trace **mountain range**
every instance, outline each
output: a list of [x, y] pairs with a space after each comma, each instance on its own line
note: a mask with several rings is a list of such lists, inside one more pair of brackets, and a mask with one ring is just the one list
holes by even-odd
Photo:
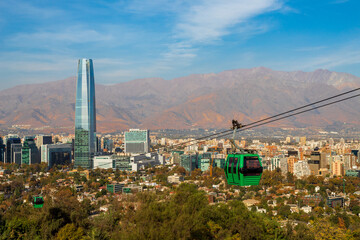
[[[195, 74], [170, 80], [155, 78], [138, 79], [111, 85], [96, 85], [97, 132], [112, 132], [134, 128], [163, 129], [216, 128], [229, 128], [232, 119], [236, 119], [245, 124], [295, 108], [360, 86], [360, 78], [346, 73], [333, 72], [321, 69], [310, 72], [295, 71], [291, 72], [276, 71], [262, 67], [255, 68], [230, 70], [218, 73], [200, 74]], [[0, 91], [0, 123], [3, 128], [14, 125], [30, 125], [34, 127], [48, 126], [53, 129], [67, 126], [71, 130], [74, 125], [76, 78], [73, 77], [63, 80], [38, 84], [22, 85]], [[351, 100], [313, 111], [267, 125], [273, 127], [324, 127], [335, 124], [360, 125], [360, 97]]]

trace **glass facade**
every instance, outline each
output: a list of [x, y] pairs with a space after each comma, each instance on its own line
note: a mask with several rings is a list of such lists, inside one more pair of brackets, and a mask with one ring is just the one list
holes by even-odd
[[150, 145], [149, 130], [130, 129], [129, 132], [125, 132], [125, 152], [128, 153], [148, 153], [150, 150]]
[[6, 146], [5, 159], [5, 163], [14, 163], [14, 159], [13, 161], [14, 155], [12, 151], [12, 145], [15, 144], [21, 144], [21, 139], [19, 138], [8, 138], [6, 141]]
[[35, 141], [35, 137], [31, 136], [26, 136], [24, 140], [24, 141], [21, 152], [21, 164], [33, 164], [40, 163], [40, 154], [38, 149], [36, 146]]
[[25, 164], [29, 165], [30, 163], [31, 154], [31, 150], [27, 141], [24, 141], [22, 149], [21, 158], [21, 164]]
[[96, 150], [96, 120], [95, 97], [95, 91], [94, 76], [93, 63], [91, 59], [80, 59], [78, 63], [78, 71], [76, 87], [75, 123], [75, 132], [74, 151], [75, 167], [81, 167], [89, 169], [93, 167], [92, 160]]
[[0, 162], [5, 162], [5, 145], [3, 144], [3, 140], [0, 136]]

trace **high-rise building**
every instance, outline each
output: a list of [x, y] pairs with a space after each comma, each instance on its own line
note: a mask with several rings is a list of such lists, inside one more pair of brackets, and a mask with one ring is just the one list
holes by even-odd
[[197, 154], [182, 154], [181, 157], [180, 166], [184, 167], [186, 171], [191, 172], [197, 168], [200, 168], [198, 167], [198, 163], [199, 155]]
[[102, 143], [102, 148], [104, 152], [109, 152], [110, 154], [113, 150], [114, 146], [114, 144], [112, 139], [104, 138], [102, 139], [103, 145]]
[[35, 138], [32, 136], [26, 136], [23, 143], [21, 153], [21, 164], [31, 164], [40, 163], [40, 154], [38, 149], [35, 143]]
[[21, 152], [21, 164], [25, 164], [29, 165], [31, 161], [31, 150], [27, 141], [24, 141]]
[[48, 144], [46, 145], [42, 145], [41, 148], [41, 162], [43, 162], [47, 163], [49, 168], [51, 168], [55, 165], [63, 165], [70, 164], [71, 162], [71, 144]]
[[131, 129], [130, 128], [129, 132], [125, 132], [125, 152], [128, 153], [148, 153], [150, 149], [150, 145], [149, 130]]
[[20, 143], [14, 143], [12, 144], [11, 145], [10, 151], [11, 153], [11, 163], [15, 163], [20, 165], [21, 164], [22, 148], [22, 144]]
[[52, 136], [44, 135], [39, 135], [35, 137], [36, 141], [36, 145], [40, 152], [42, 150], [40, 149], [42, 145], [52, 144], [53, 143], [52, 140]]
[[[14, 155], [14, 147], [11, 146], [15, 144], [20, 144], [20, 147], [21, 145], [21, 139], [17, 137], [11, 137], [6, 139], [6, 144], [5, 161], [3, 162], [8, 163], [14, 163], [14, 159], [13, 161]], [[21, 155], [20, 157], [20, 161], [19, 165], [21, 162]], [[20, 156], [21, 154], [21, 147], [20, 148]]]
[[[321, 154], [317, 149], [313, 151], [312, 151], [310, 156], [310, 160], [309, 158], [308, 163], [310, 170], [311, 175], [317, 175], [319, 170], [321, 167], [320, 165], [321, 161]], [[321, 166], [323, 167], [325, 166]]]
[[299, 161], [299, 159], [293, 156], [291, 156], [287, 158], [287, 160], [288, 172], [293, 173], [294, 173], [294, 164]]
[[293, 169], [293, 173], [295, 176], [299, 178], [310, 175], [311, 173], [309, 166], [309, 164], [305, 161], [296, 161], [298, 162], [294, 162]]
[[3, 144], [3, 140], [1, 136], [0, 139], [0, 162], [6, 162], [4, 161], [5, 159], [5, 145]]
[[333, 162], [332, 163], [332, 174], [335, 176], [343, 176], [344, 174], [344, 166], [343, 162], [339, 161], [341, 160], [337, 160]]
[[78, 62], [78, 71], [76, 87], [75, 123], [75, 129], [74, 152], [75, 167], [81, 167], [89, 169], [93, 167], [93, 157], [96, 151], [96, 120], [95, 97], [95, 91], [94, 76], [93, 63], [91, 59], [80, 59]]

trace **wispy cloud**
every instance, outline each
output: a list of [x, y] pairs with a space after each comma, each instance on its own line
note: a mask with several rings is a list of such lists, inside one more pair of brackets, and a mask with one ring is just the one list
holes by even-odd
[[331, 4], [340, 4], [345, 3], [351, 1], [349, 0], [334, 0], [336, 1], [332, 1]]
[[301, 52], [309, 52], [322, 50], [327, 48], [327, 46], [309, 46], [307, 47], [301, 47], [294, 49], [294, 51]]
[[[2, 88], [10, 87], [20, 83], [19, 82], [7, 80], [14, 78], [18, 79], [22, 83], [38, 83], [46, 81], [57, 80], [66, 78], [70, 76], [75, 76], [78, 57], [64, 54], [63, 55], [59, 54], [34, 53], [12, 52], [2, 53], [0, 57], [0, 72], [7, 72], [6, 76], [2, 75], [0, 78], [0, 82], [2, 82]], [[96, 77], [97, 80], [102, 83], [111, 83], [118, 82], [119, 79], [125, 79], [130, 80], [135, 76], [138, 69], [134, 68], [134, 63], [118, 58], [93, 58], [95, 67]]]
[[[188, 65], [197, 57], [198, 49], [205, 46], [215, 44], [221, 41], [223, 37], [233, 34], [240, 35], [241, 40], [245, 40], [255, 35], [267, 32], [272, 26], [271, 22], [261, 23], [254, 20], [254, 18], [265, 13], [281, 9], [285, 5], [279, 0], [255, 0], [251, 1], [243, 0], [213, 0], [183, 1], [156, 0], [143, 4], [134, 4], [130, 9], [141, 12], [161, 12], [168, 11], [174, 13], [174, 26], [172, 32], [172, 43], [168, 45], [166, 52], [162, 54], [162, 58], [157, 61], [156, 68], [165, 69], [170, 69], [171, 66]], [[177, 61], [177, 65], [172, 64]]]
[[40, 7], [36, 6], [28, 1], [21, 1], [17, 0], [19, 1], [0, 1], [0, 8], [1, 8], [0, 12], [5, 12], [13, 14], [15, 14], [19, 17], [28, 17], [32, 18], [36, 17], [38, 19], [46, 19], [61, 16], [65, 14], [65, 12], [57, 8], [45, 7], [44, 6]]
[[203, 42], [207, 43], [219, 39], [224, 36], [231, 33], [230, 28], [242, 23], [246, 23], [252, 18], [261, 14], [280, 9], [282, 6], [282, 2], [275, 0], [258, 0], [248, 1], [230, 0], [226, 1], [220, 0], [207, 0], [191, 6], [189, 10], [182, 15], [176, 27], [176, 37], [195, 42]]
[[149, 15], [168, 13], [180, 13], [185, 9], [192, 5], [192, 4], [197, 1], [185, 0], [154, 0], [150, 1], [136, 0], [132, 0], [126, 5], [119, 3], [118, 2], [117, 7], [121, 7], [122, 10], [125, 10], [130, 12], [144, 14]]
[[316, 69], [325, 69], [332, 70], [336, 71], [353, 65], [360, 65], [360, 54], [359, 45], [358, 41], [350, 41], [339, 45], [330, 47], [320, 46], [316, 47], [312, 46], [295, 49], [295, 51], [299, 51], [301, 55], [294, 58], [287, 56], [286, 62], [276, 60], [271, 62], [269, 61], [266, 65], [272, 68], [282, 70], [297, 70], [312, 71]]
[[58, 43], [60, 42], [64, 44], [78, 43], [99, 42], [111, 40], [113, 39], [111, 34], [109, 33], [98, 32], [98, 31], [81, 26], [72, 26], [64, 29], [57, 29], [45, 31], [46, 30], [41, 30], [37, 32], [27, 33], [20, 33], [13, 36], [7, 41], [10, 45], [16, 46], [18, 47], [31, 45], [32, 47], [35, 43], [38, 45], [46, 46], [52, 43]]
[[313, 69], [316, 68], [320, 68], [329, 69], [341, 66], [345, 66], [355, 64], [360, 64], [360, 50], [350, 49], [344, 49], [339, 51], [338, 51], [328, 54], [326, 54], [322, 56], [315, 57], [311, 59], [306, 63], [304, 67]]

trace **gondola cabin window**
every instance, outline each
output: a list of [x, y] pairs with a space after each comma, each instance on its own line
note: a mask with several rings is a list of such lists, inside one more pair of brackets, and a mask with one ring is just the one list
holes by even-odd
[[229, 158], [228, 173], [232, 173], [232, 166], [234, 159], [235, 158], [231, 157]]
[[261, 166], [258, 157], [252, 156], [246, 156], [248, 157], [244, 157], [244, 170], [247, 171], [243, 174], [249, 176], [258, 176], [260, 175], [262, 171], [256, 171], [261, 168]]

